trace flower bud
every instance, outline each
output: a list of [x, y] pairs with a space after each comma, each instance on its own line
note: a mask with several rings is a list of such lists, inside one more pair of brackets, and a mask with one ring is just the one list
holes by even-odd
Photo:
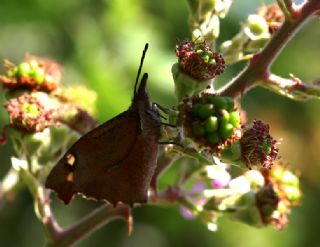
[[271, 169], [272, 165], [278, 154], [278, 148], [276, 148], [277, 141], [273, 139], [269, 132], [269, 125], [265, 124], [259, 120], [254, 120], [253, 125], [248, 125], [243, 127], [243, 133], [240, 142], [241, 142], [242, 158], [245, 163], [251, 170], [252, 165], [253, 166], [261, 167]]
[[244, 28], [244, 32], [250, 39], [251, 40], [257, 40], [261, 38], [262, 37], [269, 37], [269, 31], [268, 26], [265, 20], [262, 16], [256, 15], [249, 15], [247, 21], [247, 22]]
[[266, 6], [263, 6], [259, 8], [258, 7], [257, 14], [263, 17], [267, 23], [269, 28], [269, 32], [272, 34], [276, 31], [277, 31], [280, 26], [281, 26], [285, 19], [283, 12], [277, 3]]
[[58, 88], [61, 76], [61, 71], [59, 65], [49, 60], [42, 59], [33, 57], [27, 59], [23, 62], [16, 66], [7, 61], [4, 66], [7, 68], [7, 74], [5, 77], [4, 75], [0, 76], [0, 81], [3, 85], [4, 88], [11, 90], [22, 89], [26, 89], [34, 91], [41, 91], [50, 92]]
[[210, 80], [223, 72], [225, 67], [225, 63], [223, 57], [218, 53], [213, 51], [206, 42], [200, 43], [200, 44], [193, 42], [184, 42], [176, 46], [176, 54], [179, 59], [178, 64], [181, 71], [189, 76], [194, 79], [200, 81]]
[[[291, 207], [299, 201], [301, 197], [301, 193], [299, 187], [299, 181], [297, 177], [290, 171], [283, 167], [278, 164], [270, 170], [265, 170], [263, 171], [266, 183], [266, 185], [260, 189], [256, 195], [257, 205], [261, 214], [261, 217], [265, 225], [266, 224], [270, 224], [274, 225], [278, 229], [283, 229], [288, 223], [288, 214], [290, 213]], [[286, 182], [291, 181], [288, 183]]]
[[17, 98], [13, 98], [8, 101], [4, 106], [9, 114], [10, 123], [16, 128], [30, 133], [35, 132], [40, 132], [54, 123], [53, 110], [47, 107], [35, 96], [25, 94]]
[[230, 174], [226, 169], [226, 164], [220, 162], [216, 165], [212, 165], [206, 166], [207, 177], [212, 180], [211, 183], [213, 188], [218, 189], [225, 187], [228, 185], [231, 179], [231, 175]]

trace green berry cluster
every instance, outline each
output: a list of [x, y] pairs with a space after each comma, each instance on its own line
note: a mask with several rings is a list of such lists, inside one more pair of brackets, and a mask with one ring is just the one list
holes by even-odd
[[184, 125], [187, 129], [187, 135], [201, 144], [207, 146], [214, 147], [233, 137], [235, 132], [240, 126], [240, 116], [239, 112], [236, 108], [233, 99], [227, 97], [217, 96], [210, 94], [204, 94], [199, 98], [194, 98], [191, 104], [185, 109], [187, 110]]
[[40, 67], [38, 61], [34, 60], [32, 60], [25, 62], [21, 63], [17, 66], [14, 67], [7, 71], [7, 74], [8, 78], [14, 78], [29, 77], [33, 78], [35, 82], [40, 84], [44, 82], [46, 77], [46, 73], [44, 69], [45, 68]]
[[31, 57], [26, 59], [25, 61], [17, 65], [14, 64], [8, 61], [5, 61], [4, 65], [7, 71], [5, 75], [0, 75], [0, 83], [2, 83], [3, 87], [10, 90], [15, 90], [17, 89], [22, 90], [29, 89], [27, 90], [38, 91], [51, 92], [55, 90], [59, 87], [59, 83], [61, 78], [61, 72], [60, 65], [50, 60], [35, 57]]
[[215, 59], [214, 58], [213, 52], [210, 50], [197, 49], [196, 52], [203, 60], [204, 62], [209, 64], [212, 65], [216, 65], [217, 63]]

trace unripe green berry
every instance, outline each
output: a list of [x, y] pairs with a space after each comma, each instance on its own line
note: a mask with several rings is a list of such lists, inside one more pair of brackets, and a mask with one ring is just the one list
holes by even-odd
[[213, 144], [217, 144], [218, 143], [220, 139], [218, 133], [216, 132], [211, 132], [213, 133], [208, 133], [206, 136], [206, 138], [209, 142]]
[[202, 119], [206, 119], [213, 114], [214, 110], [214, 106], [211, 104], [201, 104], [198, 111], [198, 116]]
[[225, 99], [227, 102], [227, 108], [226, 108], [229, 112], [234, 110], [235, 104], [233, 99], [229, 97], [225, 97]]
[[222, 138], [226, 139], [232, 136], [233, 132], [234, 132], [234, 128], [232, 124], [230, 123], [226, 123], [228, 124], [222, 124], [220, 127], [219, 132]]
[[208, 63], [211, 65], [215, 65], [218, 63], [214, 60], [216, 59], [209, 59]]
[[295, 175], [290, 171], [285, 171], [282, 175], [281, 179], [284, 184], [286, 185], [295, 186], [293, 187], [298, 187], [299, 185], [299, 180], [297, 176]]
[[15, 67], [13, 68], [7, 72], [7, 76], [10, 78], [14, 78], [13, 77], [17, 76], [18, 70], [18, 69], [19, 68]]
[[208, 63], [210, 58], [211, 57], [207, 54], [202, 57], [205, 62]]
[[216, 109], [227, 109], [228, 105], [227, 101], [226, 101], [225, 97], [216, 96], [212, 96], [210, 97], [209, 98], [209, 102], [213, 104]]
[[195, 136], [203, 136], [205, 134], [205, 130], [203, 126], [201, 124], [197, 123], [193, 123], [192, 126], [192, 131]]
[[33, 73], [33, 78], [34, 78], [36, 82], [40, 84], [44, 82], [45, 76], [46, 76], [45, 71], [43, 68], [38, 68], [34, 70]]
[[221, 125], [227, 125], [225, 124], [229, 123], [230, 115], [228, 111], [224, 109], [223, 109], [219, 111], [219, 120], [221, 123]]
[[206, 52], [203, 50], [200, 49], [196, 51], [197, 54], [202, 57], [206, 55]]
[[206, 121], [204, 125], [206, 131], [209, 132], [213, 132], [217, 130], [218, 128], [218, 118], [214, 116], [210, 116]]
[[301, 193], [298, 187], [290, 186], [285, 186], [285, 193], [290, 201], [299, 201], [301, 197]]
[[28, 76], [30, 72], [31, 68], [29, 64], [30, 63], [23, 62], [25, 63], [21, 63], [18, 67], [18, 75], [21, 76]]
[[238, 111], [234, 111], [230, 113], [229, 116], [229, 123], [230, 123], [236, 128], [238, 128], [240, 124], [240, 116]]
[[199, 117], [199, 110], [201, 106], [201, 104], [197, 103], [198, 104], [194, 104], [192, 107], [192, 111], [191, 109], [192, 113], [192, 116], [195, 117]]

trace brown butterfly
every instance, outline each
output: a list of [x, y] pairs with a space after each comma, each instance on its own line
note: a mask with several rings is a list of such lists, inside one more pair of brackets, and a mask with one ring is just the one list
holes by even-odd
[[54, 190], [60, 199], [66, 204], [70, 202], [76, 193], [82, 194], [86, 197], [98, 200], [106, 200], [115, 205], [119, 202], [131, 205], [135, 203], [143, 203], [147, 202], [149, 185], [155, 169], [158, 150], [158, 141], [160, 137], [160, 127], [161, 125], [160, 116], [155, 105], [151, 106], [146, 88], [148, 75], [145, 73], [142, 78], [137, 90], [137, 86], [148, 44], [146, 44], [141, 60], [135, 84], [132, 103], [128, 110], [99, 126], [83, 136], [66, 152], [50, 173], [46, 181], [45, 187]]

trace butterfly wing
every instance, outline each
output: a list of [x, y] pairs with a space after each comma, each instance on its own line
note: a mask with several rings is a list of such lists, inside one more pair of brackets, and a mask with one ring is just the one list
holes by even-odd
[[46, 187], [53, 190], [57, 193], [59, 198], [67, 204], [71, 201], [75, 193], [81, 193], [87, 197], [99, 200], [106, 200], [115, 205], [120, 201], [130, 205], [137, 202], [142, 203], [147, 201], [147, 191], [156, 165], [157, 147], [157, 137], [143, 135], [141, 120], [138, 112], [128, 110], [115, 118], [105, 123], [87, 134], [78, 140], [61, 159], [48, 176], [46, 183]]
[[65, 203], [69, 203], [75, 193], [80, 192], [90, 197], [100, 197], [97, 199], [103, 198], [103, 192], [99, 187], [94, 189], [91, 180], [96, 181], [98, 175], [100, 181], [103, 176], [103, 180], [112, 179], [110, 176], [112, 169], [118, 167], [126, 158], [129, 154], [136, 140], [138, 132], [137, 131], [139, 120], [134, 112], [127, 111], [114, 118], [89, 132], [78, 140], [66, 153], [52, 170], [47, 179], [46, 183], [46, 187], [55, 191], [58, 195]]

